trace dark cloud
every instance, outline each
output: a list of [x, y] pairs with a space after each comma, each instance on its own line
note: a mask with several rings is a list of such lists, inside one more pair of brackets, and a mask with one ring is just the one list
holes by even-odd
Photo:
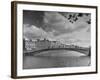
[[42, 11], [35, 11], [27, 10], [23, 10], [23, 24], [27, 24], [34, 25], [38, 27], [41, 27], [43, 23], [44, 12]]

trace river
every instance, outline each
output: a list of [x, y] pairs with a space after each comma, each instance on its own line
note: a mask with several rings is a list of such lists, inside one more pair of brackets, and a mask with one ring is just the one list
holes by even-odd
[[55, 50], [57, 51], [50, 51], [44, 52], [40, 54], [38, 54], [35, 56], [25, 56], [24, 54], [23, 59], [23, 69], [34, 69], [38, 68], [36, 69], [43, 68], [50, 68], [65, 67], [74, 67], [89, 66], [90, 64], [90, 57], [86, 56], [83, 54], [78, 52], [72, 51], [68, 51], [62, 50], [64, 51], [59, 51]]

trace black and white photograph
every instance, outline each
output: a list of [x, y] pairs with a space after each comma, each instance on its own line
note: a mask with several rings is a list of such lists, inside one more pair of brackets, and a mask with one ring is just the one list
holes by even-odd
[[78, 67], [85, 66], [90, 66], [91, 64], [91, 14], [89, 13], [85, 13], [67, 12], [63, 12], [45, 11], [37, 11], [23, 10], [23, 69], [27, 69], [42, 68], [67, 67], [75, 67], [80, 66]]
[[97, 6], [81, 5], [60, 4], [45, 3], [27, 2], [14, 1], [13, 3], [12, 1], [12, 19], [11, 17], [12, 23], [12, 45], [11, 62], [12, 70], [11, 70], [13, 79], [14, 78], [19, 78], [36, 77], [57, 76], [81, 74], [86, 74], [97, 73]]

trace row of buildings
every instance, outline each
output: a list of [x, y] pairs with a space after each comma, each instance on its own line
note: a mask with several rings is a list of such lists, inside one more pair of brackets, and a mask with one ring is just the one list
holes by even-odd
[[69, 45], [63, 44], [59, 41], [50, 41], [46, 39], [39, 40], [41, 39], [33, 40], [25, 40], [24, 38], [23, 42], [23, 46], [24, 50], [35, 50], [33, 51], [43, 49], [57, 48], [84, 48], [82, 47], [81, 47], [73, 45]]

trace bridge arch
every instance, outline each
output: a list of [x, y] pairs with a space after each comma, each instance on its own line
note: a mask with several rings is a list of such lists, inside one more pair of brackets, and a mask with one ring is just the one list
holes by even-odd
[[55, 50], [67, 50], [79, 52], [88, 56], [90, 54], [89, 50], [90, 51], [89, 49], [82, 49], [70, 48], [50, 48], [48, 49], [42, 49], [34, 51], [31, 51], [26, 54], [29, 54], [34, 55], [34, 56], [38, 54], [42, 54], [42, 52]]

